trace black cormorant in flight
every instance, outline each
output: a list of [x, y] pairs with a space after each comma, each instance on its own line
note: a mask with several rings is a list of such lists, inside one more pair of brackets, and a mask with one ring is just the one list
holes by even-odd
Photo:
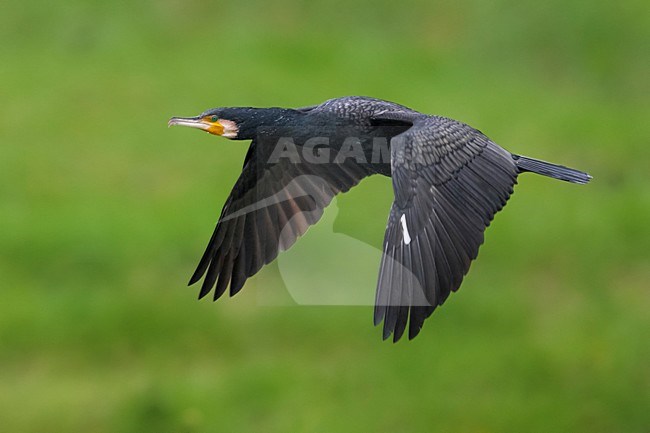
[[425, 319], [457, 289], [484, 239], [484, 231], [496, 213], [506, 204], [520, 173], [531, 172], [578, 184], [585, 184], [592, 178], [585, 172], [509, 153], [477, 130], [456, 120], [423, 114], [395, 103], [367, 97], [344, 97], [326, 101], [319, 105], [295, 109], [271, 108], [214, 108], [192, 118], [172, 117], [168, 124], [186, 126], [236, 140], [252, 140], [240, 176], [229, 195], [203, 257], [190, 280], [190, 285], [204, 278], [199, 298], [215, 288], [214, 299], [219, 298], [229, 285], [231, 297], [239, 291], [247, 279], [276, 258], [279, 251], [286, 250], [317, 221], [334, 196], [347, 191], [367, 176], [378, 174], [392, 177], [394, 196], [385, 234], [375, 301], [374, 321], [377, 325], [383, 320], [383, 337], [399, 340], [408, 326], [410, 339], [418, 334]]

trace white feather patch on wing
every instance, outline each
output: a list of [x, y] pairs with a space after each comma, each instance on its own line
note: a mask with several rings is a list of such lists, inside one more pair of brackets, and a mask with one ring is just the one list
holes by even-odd
[[403, 238], [404, 244], [408, 245], [411, 241], [411, 237], [410, 237], [407, 225], [406, 220], [405, 214], [403, 214], [400, 219], [400, 221], [402, 225], [403, 234]]

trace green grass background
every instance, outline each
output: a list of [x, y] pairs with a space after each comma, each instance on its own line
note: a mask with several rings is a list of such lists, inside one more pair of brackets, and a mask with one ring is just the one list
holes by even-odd
[[[499, 1], [463, 0], [453, 2], [329, 1], [294, 2], [165, 0], [136, 2], [70, 1], [58, 3], [9, 1], [0, 10], [0, 431], [11, 432], [647, 432], [650, 427], [649, 310], [650, 252], [650, 19], [646, 1]], [[352, 94], [371, 95], [468, 122], [511, 151], [588, 170], [595, 178], [588, 186], [575, 186], [532, 175], [522, 176], [513, 198], [489, 229], [479, 257], [461, 288], [426, 324], [418, 339], [395, 344], [380, 341], [380, 330], [371, 326], [371, 307], [307, 307], [272, 301], [285, 290], [276, 264], [263, 269], [235, 299], [196, 302], [197, 289], [184, 287], [209, 237], [220, 208], [240, 170], [247, 144], [165, 126], [170, 115], [193, 115], [216, 105], [301, 106]], [[376, 178], [339, 198], [334, 230], [376, 246], [381, 244], [391, 193], [389, 180]], [[300, 259], [318, 262], [321, 250], [310, 247]], [[359, 271], [375, 274], [378, 262], [358, 262]], [[336, 236], [324, 237], [323, 247], [336, 252]]]

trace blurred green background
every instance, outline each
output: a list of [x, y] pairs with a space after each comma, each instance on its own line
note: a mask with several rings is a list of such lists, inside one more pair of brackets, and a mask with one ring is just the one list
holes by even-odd
[[[41, 1], [3, 4], [0, 16], [0, 286], [0, 430], [7, 432], [77, 431], [82, 432], [432, 432], [648, 432], [649, 425], [650, 222], [650, 19], [646, 1], [501, 1], [464, 0], [452, 2], [329, 1], [295, 2], [234, 1], [217, 3], [174, 0], [115, 2], [71, 0], [57, 5]], [[394, 100], [424, 112], [447, 115], [474, 125], [510, 151], [584, 169], [595, 177], [591, 185], [575, 186], [532, 175], [522, 176], [513, 198], [489, 229], [479, 257], [461, 289], [426, 324], [417, 340], [382, 344], [379, 329], [371, 327], [371, 307], [305, 307], [272, 300], [285, 289], [276, 263], [266, 268], [234, 299], [196, 302], [197, 289], [184, 287], [211, 233], [220, 208], [241, 167], [247, 144], [165, 126], [171, 115], [193, 115], [216, 105], [301, 106], [355, 93]], [[334, 231], [380, 246], [392, 193], [389, 179], [372, 178], [339, 199]], [[375, 275], [379, 263], [358, 261], [359, 271]], [[301, 258], [318, 262], [321, 250], [309, 247]], [[336, 251], [339, 236], [323, 237], [324, 247]]]

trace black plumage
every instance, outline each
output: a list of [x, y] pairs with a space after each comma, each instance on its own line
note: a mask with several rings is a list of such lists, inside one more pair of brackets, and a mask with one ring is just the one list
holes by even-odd
[[252, 140], [242, 171], [225, 204], [207, 248], [189, 282], [194, 284], [204, 277], [199, 297], [206, 296], [214, 287], [214, 300], [218, 299], [229, 286], [231, 296], [240, 291], [246, 280], [288, 248], [317, 220], [335, 195], [347, 191], [367, 176], [378, 174], [392, 177], [395, 198], [389, 214], [377, 287], [374, 317], [375, 324], [383, 323], [383, 337], [399, 340], [408, 327], [409, 339], [418, 334], [426, 318], [459, 287], [482, 243], [484, 230], [511, 195], [519, 174], [528, 171], [574, 183], [587, 183], [591, 177], [581, 171], [509, 153], [477, 130], [463, 123], [443, 117], [426, 115], [394, 103], [366, 97], [346, 97], [329, 100], [317, 106], [295, 109], [217, 108], [192, 118], [172, 118], [169, 123], [194, 127], [233, 139]]

